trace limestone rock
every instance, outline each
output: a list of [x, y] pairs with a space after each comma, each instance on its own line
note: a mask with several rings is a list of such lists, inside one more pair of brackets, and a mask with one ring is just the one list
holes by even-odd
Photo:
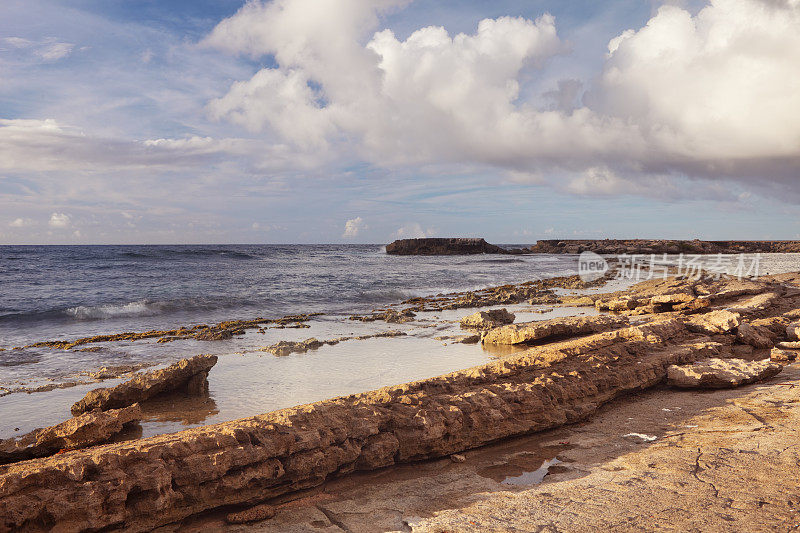
[[773, 344], [769, 330], [760, 326], [753, 326], [746, 322], [742, 322], [738, 327], [737, 332], [737, 340], [743, 344], [749, 345], [755, 348], [771, 348]]
[[262, 504], [250, 508], [240, 512], [230, 513], [226, 516], [226, 521], [230, 524], [242, 524], [266, 520], [275, 516], [276, 512], [275, 508], [268, 504]]
[[72, 414], [77, 415], [98, 408], [102, 410], [114, 409], [123, 407], [144, 401], [162, 393], [182, 391], [195, 395], [203, 394], [207, 389], [207, 378], [209, 370], [217, 363], [217, 357], [212, 355], [198, 355], [191, 358], [181, 360], [163, 369], [149, 372], [139, 375], [128, 381], [111, 388], [99, 388], [89, 392], [86, 396], [72, 406]]
[[329, 477], [354, 471], [447, 456], [515, 435], [544, 430], [583, 420], [612, 399], [662, 383], [670, 364], [684, 364], [719, 354], [720, 343], [694, 342], [680, 321], [666, 320], [571, 340], [438, 377], [314, 403], [247, 418], [133, 441], [112, 444], [0, 467], [0, 530], [98, 531], [114, 528], [132, 532], [147, 531], [206, 510], [261, 501], [322, 484]]
[[501, 325], [514, 323], [515, 315], [509, 312], [504, 308], [499, 309], [494, 309], [487, 311], [479, 311], [473, 314], [463, 317], [460, 322], [461, 328], [487, 329], [496, 327]]
[[726, 310], [719, 310], [695, 316], [686, 322], [686, 327], [691, 331], [710, 334], [719, 334], [726, 333], [738, 327], [740, 323], [740, 315]]
[[316, 349], [325, 344], [317, 339], [312, 337], [303, 341], [280, 341], [277, 343], [262, 349], [277, 356], [286, 356], [295, 353], [304, 353], [312, 349]]
[[770, 359], [773, 361], [785, 362], [789, 362], [796, 361], [799, 353], [798, 351], [779, 348], [773, 348], [770, 353]]
[[224, 329], [210, 328], [197, 334], [195, 337], [197, 340], [206, 341], [210, 341], [225, 340], [233, 338], [233, 332], [228, 329]]
[[800, 341], [800, 322], [791, 322], [785, 328], [788, 339], [792, 341]]
[[598, 310], [621, 311], [634, 309], [642, 304], [638, 298], [624, 297], [622, 298], [615, 298], [607, 300], [596, 300], [595, 305]]
[[747, 361], [740, 359], [722, 359], [712, 358], [685, 365], [673, 365], [668, 368], [667, 379], [669, 385], [680, 388], [706, 388], [710, 389], [731, 388], [769, 378], [782, 371], [782, 366], [766, 360], [760, 361]]
[[550, 338], [561, 338], [604, 331], [627, 326], [630, 322], [624, 317], [605, 315], [585, 317], [572, 317], [560, 318], [509, 325], [491, 330], [484, 336], [483, 342], [487, 344], [501, 344], [508, 345], [530, 343]]
[[103, 412], [99, 410], [88, 412], [51, 427], [35, 430], [20, 437], [0, 441], [0, 464], [24, 460], [52, 455], [62, 450], [83, 448], [106, 442], [114, 435], [120, 432], [124, 426], [141, 418], [141, 410], [138, 403], [130, 406]]

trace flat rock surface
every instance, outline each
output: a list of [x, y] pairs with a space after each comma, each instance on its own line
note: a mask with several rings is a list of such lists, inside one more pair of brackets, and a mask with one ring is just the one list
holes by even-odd
[[746, 361], [742, 359], [724, 359], [712, 358], [685, 365], [673, 365], [668, 368], [667, 379], [669, 385], [680, 388], [698, 388], [703, 389], [730, 388], [759, 381], [776, 375], [782, 370], [782, 366], [769, 360], [753, 361]]
[[181, 360], [165, 368], [141, 374], [128, 381], [111, 388], [101, 388], [91, 391], [82, 399], [74, 404], [71, 410], [75, 415], [95, 409], [105, 410], [123, 407], [147, 400], [159, 394], [171, 391], [184, 390], [190, 393], [201, 393], [207, 386], [207, 374], [217, 361], [217, 356], [209, 355], [199, 355], [191, 358]]
[[599, 315], [597, 316], [560, 318], [509, 325], [490, 330], [485, 336], [483, 340], [485, 344], [505, 344], [509, 345], [530, 343], [552, 337], [567, 337], [599, 332], [628, 326], [628, 318], [608, 315]]

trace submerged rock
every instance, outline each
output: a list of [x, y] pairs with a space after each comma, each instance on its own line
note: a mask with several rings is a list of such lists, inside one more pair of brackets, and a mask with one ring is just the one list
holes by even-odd
[[547, 339], [568, 337], [604, 331], [629, 326], [627, 317], [605, 315], [585, 317], [567, 317], [509, 325], [490, 330], [483, 338], [484, 344], [499, 344], [508, 345], [530, 343]]
[[82, 399], [72, 406], [71, 411], [75, 415], [98, 408], [104, 410], [119, 408], [141, 402], [163, 393], [183, 391], [193, 395], [200, 395], [207, 391], [208, 384], [207, 379], [208, 373], [217, 361], [217, 357], [213, 355], [198, 355], [191, 358], [181, 360], [163, 369], [145, 373], [112, 388], [101, 388], [91, 391]]
[[82, 448], [107, 442], [112, 436], [120, 432], [125, 425], [139, 420], [142, 414], [138, 403], [124, 408], [105, 411], [97, 410], [85, 413], [64, 422], [47, 428], [37, 429], [20, 437], [0, 441], [0, 464], [48, 456], [62, 451]]
[[731, 388], [769, 378], [779, 373], [783, 367], [768, 360], [758, 361], [747, 361], [740, 359], [724, 359], [712, 358], [685, 365], [671, 365], [667, 371], [667, 380], [669, 385], [680, 388], [706, 388], [710, 389]]
[[234, 335], [232, 331], [228, 329], [222, 329], [210, 328], [197, 334], [195, 337], [198, 340], [204, 341], [208, 341], [227, 340], [233, 338]]
[[514, 323], [515, 315], [509, 312], [504, 308], [500, 309], [494, 309], [487, 311], [480, 311], [462, 318], [460, 324], [462, 328], [487, 329], [496, 327], [501, 325]]

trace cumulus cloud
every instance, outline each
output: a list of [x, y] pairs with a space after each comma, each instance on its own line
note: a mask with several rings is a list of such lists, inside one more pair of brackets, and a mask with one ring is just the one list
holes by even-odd
[[735, 165], [742, 161], [783, 159], [797, 171], [800, 154], [800, 17], [800, 3], [759, 0], [715, 0], [695, 16], [678, 6], [666, 5], [639, 31], [626, 31], [609, 43], [609, 57], [600, 80], [589, 97], [597, 111], [633, 121], [659, 152], [654, 158], [682, 160], [688, 163], [721, 165], [725, 159]]
[[398, 229], [395, 233], [395, 237], [400, 239], [415, 238], [422, 238], [432, 236], [434, 232], [432, 229], [426, 230], [418, 223], [408, 223]]
[[51, 214], [48, 225], [53, 228], [66, 228], [70, 226], [71, 222], [70, 216], [66, 214], [62, 213], [55, 213], [55, 212]]
[[346, 221], [344, 233], [342, 235], [343, 238], [353, 238], [359, 235], [360, 232], [368, 227], [360, 216]]
[[714, 0], [695, 15], [675, 5], [662, 6], [644, 27], [623, 32], [609, 42], [607, 58], [595, 83], [566, 79], [544, 95], [548, 103], [537, 107], [520, 91], [521, 83], [549, 61], [558, 61], [569, 49], [557, 34], [555, 18], [546, 14], [535, 20], [507, 17], [480, 20], [474, 33], [451, 35], [444, 27], [423, 27], [402, 40], [389, 30], [379, 30], [379, 14], [401, 3], [358, 0], [314, 2], [307, 0], [277, 0], [271, 3], [251, 2], [216, 27], [203, 44], [257, 58], [271, 55], [277, 66], [260, 70], [250, 79], [234, 83], [227, 94], [209, 103], [210, 114], [304, 148], [328, 149], [333, 142], [375, 164], [477, 163], [529, 175], [556, 170], [579, 176], [562, 188], [582, 193], [589, 188], [609, 195], [625, 189], [628, 179], [642, 183], [642, 177], [682, 175], [762, 180], [798, 177], [800, 165], [800, 5], [797, 1], [747, 0]]
[[15, 219], [9, 223], [9, 227], [21, 228], [32, 225], [33, 221], [31, 219], [21, 218], [21, 217]]

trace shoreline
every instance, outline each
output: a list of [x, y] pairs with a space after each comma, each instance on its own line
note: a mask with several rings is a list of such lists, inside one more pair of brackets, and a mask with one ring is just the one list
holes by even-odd
[[[74, 526], [145, 528], [178, 520], [205, 510], [228, 505], [245, 505], [323, 483], [330, 476], [454, 454], [506, 438], [557, 427], [585, 419], [605, 403], [630, 392], [662, 383], [668, 366], [713, 356], [732, 357], [740, 353], [736, 326], [717, 331], [703, 322], [719, 308], [736, 308], [738, 316], [767, 331], [776, 324], [790, 321], [782, 316], [800, 307], [800, 292], [795, 285], [797, 279], [789, 274], [759, 281], [682, 282], [674, 280], [641, 283], [627, 293], [643, 305], [628, 307], [619, 316], [628, 317], [633, 325], [587, 336], [578, 334], [571, 339], [546, 338], [543, 344], [483, 365], [429, 379], [287, 409], [250, 418], [159, 436], [69, 452], [58, 456], [0, 467], [0, 507], [18, 518], [17, 527], [40, 523], [43, 511], [59, 524], [67, 501], [53, 502], [52, 507], [33, 515], [18, 514], [27, 496], [43, 488], [25, 480], [43, 480], [80, 465], [84, 474], [64, 482], [59, 492], [72, 498], [89, 480], [97, 490], [80, 496], [87, 514], [106, 513], [106, 517], [76, 517], [74, 508], [68, 516]], [[225, 467], [210, 465], [206, 453], [224, 458]], [[117, 472], [123, 457], [128, 478], [121, 485]], [[749, 358], [763, 357], [764, 352], [750, 348]], [[597, 293], [588, 300], [594, 303], [608, 295]], [[690, 301], [703, 302], [703, 306], [679, 307]], [[113, 485], [95, 483], [101, 479], [116, 479]], [[620, 293], [610, 293], [611, 300], [620, 300]], [[760, 315], [779, 313], [770, 320]]]

